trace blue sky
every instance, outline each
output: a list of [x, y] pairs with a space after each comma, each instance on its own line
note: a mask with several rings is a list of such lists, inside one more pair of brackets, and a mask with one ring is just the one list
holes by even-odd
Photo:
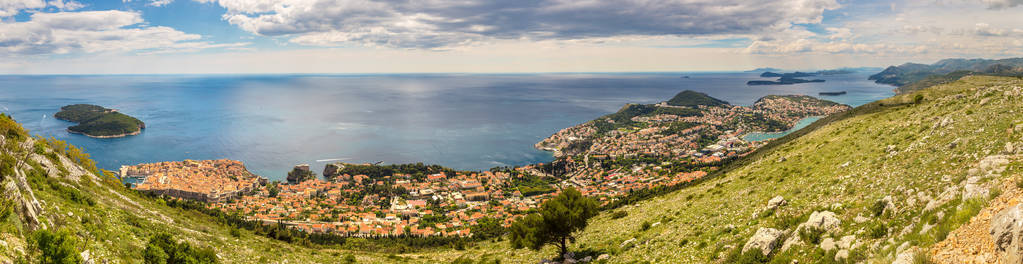
[[448, 72], [697, 71], [741, 70], [762, 67], [805, 69], [872, 66], [879, 67], [912, 61], [927, 63], [950, 57], [1004, 58], [1023, 54], [1023, 0], [917, 0], [889, 1], [803, 0], [754, 1], [744, 0], [518, 0], [514, 1], [446, 0], [419, 1], [389, 0], [5, 0], [0, 1], [0, 73], [19, 74], [72, 73], [279, 73]]

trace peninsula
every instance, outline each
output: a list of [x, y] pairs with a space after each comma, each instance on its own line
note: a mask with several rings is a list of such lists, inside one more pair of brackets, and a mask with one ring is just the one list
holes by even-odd
[[60, 111], [54, 115], [55, 118], [70, 122], [78, 123], [78, 125], [72, 126], [67, 128], [67, 132], [81, 134], [96, 138], [113, 138], [139, 134], [145, 127], [145, 123], [138, 119], [119, 112], [115, 109], [109, 109], [98, 105], [82, 104], [75, 104], [62, 107]]

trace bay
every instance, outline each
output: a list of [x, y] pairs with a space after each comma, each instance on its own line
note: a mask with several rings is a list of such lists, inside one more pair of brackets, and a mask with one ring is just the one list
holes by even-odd
[[[485, 170], [495, 166], [512, 166], [551, 161], [551, 154], [533, 148], [533, 144], [557, 131], [615, 111], [627, 103], [654, 103], [666, 100], [682, 90], [691, 89], [740, 105], [749, 105], [762, 96], [772, 94], [804, 94], [817, 96], [818, 92], [847, 91], [846, 95], [821, 97], [826, 99], [855, 106], [891, 96], [893, 88], [866, 80], [869, 72], [818, 77], [828, 82], [771, 86], [746, 86], [745, 81], [761, 79], [757, 73], [724, 72], [720, 73], [679, 73], [558, 73], [536, 74], [398, 74], [320, 75], [84, 75], [0, 76], [0, 109], [11, 115], [34, 134], [61, 139], [86, 149], [102, 168], [115, 170], [122, 165], [189, 159], [234, 159], [243, 161], [250, 170], [265, 177], [281, 180], [294, 164], [310, 163], [317, 172], [330, 161], [400, 163], [421, 162], [468, 170]], [[111, 139], [98, 139], [67, 133], [65, 128], [73, 124], [51, 118], [61, 106], [79, 103], [98, 104], [136, 117], [146, 122], [147, 128], [141, 135]]]

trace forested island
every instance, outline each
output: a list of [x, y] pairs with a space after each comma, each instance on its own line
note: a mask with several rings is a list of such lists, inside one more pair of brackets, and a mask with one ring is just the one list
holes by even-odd
[[819, 79], [814, 79], [810, 80], [806, 79], [800, 79], [803, 77], [808, 77], [815, 76], [819, 73], [794, 72], [792, 73], [777, 73], [768, 71], [761, 74], [760, 77], [776, 77], [780, 78], [776, 81], [756, 80], [748, 81], [746, 85], [786, 85], [803, 83], [820, 82], [825, 82], [825, 80]]
[[101, 138], [107, 138], [122, 137], [130, 135], [137, 135], [145, 128], [145, 124], [138, 119], [119, 112], [115, 109], [109, 109], [98, 105], [82, 104], [75, 104], [62, 107], [60, 111], [54, 115], [55, 118], [70, 122], [78, 123], [77, 125], [68, 127], [68, 132], [82, 134], [90, 137]]

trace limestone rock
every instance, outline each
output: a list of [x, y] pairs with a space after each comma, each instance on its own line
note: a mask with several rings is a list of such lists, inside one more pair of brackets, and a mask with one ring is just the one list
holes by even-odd
[[80, 255], [83, 264], [93, 264], [94, 262], [95, 261], [91, 258], [89, 250], [86, 250], [82, 252], [81, 251]]
[[851, 249], [854, 244], [856, 238], [855, 235], [846, 235], [848, 236], [844, 236], [839, 240], [838, 245], [838, 247], [842, 249]]
[[774, 210], [781, 206], [787, 205], [787, 201], [781, 196], [776, 196], [768, 201], [766, 211]]
[[831, 232], [839, 231], [841, 222], [837, 217], [836, 219], [835, 213], [829, 211], [815, 212], [810, 215], [808, 221], [800, 225], [800, 227], [805, 228], [815, 228], [826, 231]]
[[820, 246], [822, 250], [828, 251], [836, 249], [836, 244], [833, 238], [829, 237], [826, 237], [821, 241]]
[[631, 244], [636, 241], [636, 238], [631, 238], [631, 239], [624, 241], [620, 244], [620, 248], [625, 248]]
[[947, 187], [937, 198], [928, 202], [924, 210], [925, 211], [930, 211], [935, 209], [939, 207], [952, 200], [958, 196], [960, 191], [957, 185]]
[[910, 264], [914, 263], [915, 255], [914, 256], [915, 251], [909, 250], [898, 254], [892, 264]]
[[843, 249], [837, 252], [835, 256], [835, 261], [840, 262], [845, 260], [848, 259], [850, 253], [849, 250]]
[[932, 224], [934, 225], [927, 223], [929, 224], [925, 224], [921, 229], [919, 233], [920, 235], [924, 235], [925, 234], [932, 229], [932, 228], [936, 226], [936, 224]]
[[880, 201], [885, 204], [884, 205], [884, 209], [882, 213], [883, 214], [895, 214], [896, 212], [896, 207], [894, 203], [894, 199], [890, 195], [885, 197]]
[[743, 247], [742, 252], [744, 253], [750, 250], [760, 250], [761, 253], [766, 256], [770, 255], [778, 246], [780, 238], [783, 236], [784, 232], [773, 228], [760, 228], [748, 241]]
[[995, 215], [991, 220], [991, 224], [989, 232], [995, 245], [995, 250], [1001, 254], [1003, 263], [1018, 263], [1023, 262], [1023, 233], [1023, 226], [1023, 204], [1017, 204], [1017, 205], [1007, 208]]
[[896, 248], [896, 252], [899, 253], [903, 252], [910, 248], [911, 246], [909, 242], [905, 242]]
[[981, 176], [972, 176], [967, 179], [963, 189], [962, 200], [967, 200], [973, 198], [984, 197], [988, 196], [990, 192], [990, 188], [985, 184], [981, 182]]
[[797, 235], [792, 235], [787, 238], [784, 242], [779, 252], [784, 252], [791, 248], [791, 247], [802, 243], [801, 238]]

